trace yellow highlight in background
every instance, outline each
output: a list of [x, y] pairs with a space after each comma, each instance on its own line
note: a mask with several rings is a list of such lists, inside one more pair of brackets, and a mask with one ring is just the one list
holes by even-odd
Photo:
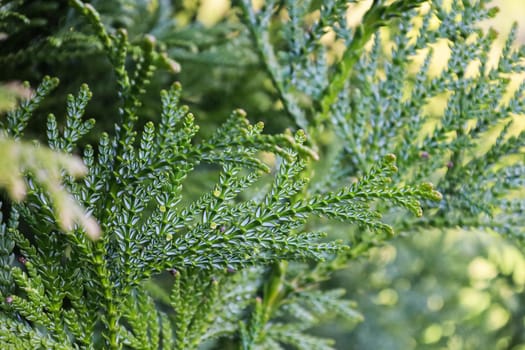
[[229, 10], [231, 5], [229, 0], [202, 0], [198, 12], [197, 16], [197, 20], [201, 22], [205, 26], [210, 27], [214, 25], [221, 20], [222, 20]]

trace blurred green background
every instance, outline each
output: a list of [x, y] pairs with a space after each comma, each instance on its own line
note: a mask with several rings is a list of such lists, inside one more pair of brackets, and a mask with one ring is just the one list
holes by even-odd
[[[376, 249], [366, 258], [362, 258], [345, 271], [340, 272], [330, 284], [341, 285], [347, 289], [349, 297], [357, 301], [365, 320], [349, 333], [344, 331], [341, 324], [328, 325], [317, 331], [323, 334], [329, 334], [336, 338], [338, 349], [370, 350], [374, 349], [398, 350], [421, 349], [435, 350], [506, 349], [512, 350], [525, 349], [525, 259], [523, 253], [514, 246], [498, 236], [486, 233], [459, 230], [446, 232], [421, 232], [409, 237], [399, 237], [386, 246]], [[492, 53], [495, 60], [504, 40], [514, 22], [520, 24], [517, 45], [525, 43], [525, 0], [501, 0], [492, 2], [500, 8], [500, 12], [494, 20], [482, 24], [484, 28], [492, 27], [500, 33], [500, 40]], [[525, 78], [523, 74], [513, 78], [516, 86]]]

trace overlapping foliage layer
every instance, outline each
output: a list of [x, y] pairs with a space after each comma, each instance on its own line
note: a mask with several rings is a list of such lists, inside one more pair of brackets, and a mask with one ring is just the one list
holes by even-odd
[[[349, 26], [346, 21], [354, 1], [267, 1], [260, 9], [243, 0], [234, 4], [238, 10], [217, 30], [193, 28], [200, 36], [198, 53], [188, 49], [187, 33], [177, 27], [171, 2], [125, 1], [84, 3], [74, 0], [67, 7], [58, 2], [9, 1], [0, 7], [1, 28], [7, 33], [0, 60], [13, 65], [52, 59], [65, 62], [94, 57], [112, 69], [108, 111], [117, 115], [114, 127], [98, 134], [95, 144], [81, 140], [94, 128], [94, 120], [85, 117], [92, 94], [87, 84], [67, 97], [65, 119], [47, 115], [47, 144], [56, 154], [40, 146], [31, 158], [23, 157], [3, 182], [16, 196], [16, 189], [24, 188], [24, 202], [8, 202], [0, 232], [0, 283], [1, 307], [0, 344], [17, 348], [193, 349], [205, 345], [218, 348], [267, 349], [332, 349], [333, 341], [308, 334], [309, 329], [329, 317], [341, 316], [355, 322], [361, 318], [352, 302], [343, 298], [344, 291], [318, 289], [331, 273], [391, 237], [395, 231], [409, 232], [429, 228], [469, 227], [496, 231], [521, 240], [523, 235], [523, 146], [525, 132], [510, 133], [517, 117], [524, 113], [524, 83], [508, 99], [509, 75], [525, 70], [524, 52], [511, 48], [515, 36], [511, 35], [496, 66], [489, 66], [487, 57], [496, 34], [477, 29], [477, 21], [495, 15], [486, 1], [453, 1], [450, 6], [438, 1], [373, 1], [358, 26]], [[176, 82], [160, 92], [160, 104], [152, 92], [168, 78], [154, 74], [159, 69], [177, 72], [180, 67], [173, 59], [244, 66], [240, 75], [260, 66], [272, 85], [265, 93], [278, 99], [293, 132], [263, 133], [263, 123], [250, 123], [244, 110], [235, 110], [220, 126], [206, 125], [202, 133]], [[57, 79], [44, 77], [33, 96], [2, 120], [0, 142], [10, 146], [0, 151], [12, 157], [15, 147], [29, 151], [19, 140], [37, 109], [58, 84]], [[20, 41], [48, 17], [46, 10], [64, 14], [64, 22], [56, 24], [56, 31], [39, 33], [29, 47], [20, 47]], [[445, 39], [450, 47], [450, 57], [443, 71], [429, 75], [433, 47]], [[332, 65], [321, 39], [329, 29], [346, 48]], [[74, 159], [62, 155], [80, 153], [88, 174], [75, 181]], [[433, 115], [427, 107], [439, 98], [445, 103], [443, 115]], [[58, 185], [60, 169], [64, 169], [64, 187], [81, 206], [70, 208], [71, 199]], [[196, 178], [205, 172], [212, 179], [196, 191]], [[495, 143], [483, 148], [489, 132], [499, 134]], [[197, 109], [206, 107], [190, 99]], [[423, 56], [421, 66], [413, 62]]]

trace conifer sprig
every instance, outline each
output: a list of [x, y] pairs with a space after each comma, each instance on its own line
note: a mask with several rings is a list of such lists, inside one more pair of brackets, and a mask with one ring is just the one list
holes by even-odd
[[[80, 344], [88, 342], [84, 336], [71, 341], [71, 336], [83, 334], [78, 327], [65, 337], [63, 326], [71, 323], [71, 312], [63, 313], [59, 307], [71, 287], [66, 281], [76, 276], [76, 287], [83, 290], [95, 307], [88, 312], [86, 330], [94, 323], [103, 325], [106, 346], [116, 348], [122, 342], [131, 346], [139, 344], [146, 334], [130, 334], [121, 320], [132, 327], [160, 331], [159, 325], [152, 321], [145, 325], [133, 312], [134, 305], [125, 301], [143, 303], [136, 310], [151, 308], [147, 298], [134, 290], [145, 279], [168, 268], [175, 268], [191, 278], [200, 270], [242, 269], [247, 266], [265, 264], [284, 259], [321, 259], [340, 250], [345, 246], [338, 242], [316, 243], [320, 234], [302, 232], [302, 227], [310, 215], [320, 215], [363, 224], [373, 230], [385, 228], [376, 213], [367, 209], [366, 198], [389, 199], [410, 208], [418, 198], [435, 196], [430, 187], [374, 192], [374, 186], [385, 185], [394, 168], [392, 156], [364, 177], [361, 184], [340, 191], [317, 196], [308, 201], [295, 201], [294, 196], [307, 183], [298, 179], [310, 153], [303, 145], [304, 135], [300, 132], [295, 139], [285, 135], [263, 135], [261, 125], [253, 126], [247, 122], [243, 113], [236, 112], [228, 122], [206, 141], [198, 144], [192, 141], [197, 129], [187, 108], [179, 105], [180, 86], [175, 84], [169, 91], [162, 93], [165, 108], [162, 132], [156, 132], [153, 123], [146, 124], [139, 143], [129, 138], [119, 144], [111, 137], [102, 137], [96, 158], [91, 147], [86, 148], [85, 161], [90, 171], [83, 182], [71, 184], [71, 191], [100, 221], [105, 236], [98, 242], [92, 243], [81, 235], [66, 236], [64, 241], [56, 230], [54, 215], [47, 208], [45, 195], [33, 196], [29, 205], [19, 204], [16, 210], [33, 227], [34, 243], [30, 242], [13, 226], [12, 237], [26, 259], [27, 273], [15, 267], [11, 273], [17, 286], [27, 292], [25, 296], [3, 295], [10, 310], [14, 310], [49, 332], [51, 339], [59, 344], [70, 341]], [[78, 138], [88, 130], [92, 122], [83, 122], [78, 118], [91, 94], [85, 85], [77, 96], [69, 98], [66, 127], [61, 134], [53, 117], [47, 119], [51, 145], [56, 149], [67, 150], [73, 148]], [[213, 190], [185, 208], [181, 203], [181, 187], [183, 179], [201, 162], [218, 162], [224, 169]], [[258, 151], [272, 151], [283, 158], [270, 191], [258, 201], [237, 201], [238, 195], [262, 176], [260, 170], [266, 167], [256, 157]], [[181, 348], [198, 344], [209, 322], [209, 309], [178, 311], [180, 328], [176, 343]], [[77, 312], [86, 311], [77, 298], [71, 305]], [[64, 258], [70, 262], [55, 272], [50, 270]], [[118, 314], [117, 309], [127, 305], [130, 315]], [[185, 308], [179, 299], [175, 293], [174, 308]], [[21, 122], [13, 120], [17, 132], [22, 132]], [[350, 201], [360, 197], [365, 201], [351, 206]], [[195, 336], [183, 330], [190, 326], [195, 327]], [[62, 284], [53, 282], [53, 275], [65, 280]], [[131, 294], [138, 298], [135, 302], [125, 298]], [[35, 312], [42, 307], [49, 311], [45, 313]], [[198, 305], [195, 300], [188, 305]], [[35, 186], [35, 194], [41, 191]], [[249, 172], [242, 176], [241, 170]]]
[[[12, 203], [8, 218], [0, 224], [0, 346], [22, 348], [192, 349], [229, 343], [242, 349], [333, 349], [333, 341], [308, 335], [308, 330], [334, 314], [355, 322], [362, 318], [352, 302], [345, 299], [341, 290], [319, 291], [319, 285], [334, 271], [391, 237], [395, 229], [414, 230], [424, 227], [450, 228], [457, 225], [490, 229], [521, 237], [523, 198], [513, 192], [523, 184], [523, 132], [512, 136], [512, 115], [524, 113], [523, 83], [508, 102], [502, 103], [507, 87], [506, 75], [523, 71], [523, 51], [512, 50], [512, 34], [496, 67], [486, 65], [487, 53], [494, 40], [494, 32], [485, 33], [476, 28], [476, 20], [494, 15], [485, 2], [454, 1], [448, 11], [439, 0], [423, 6], [424, 1], [374, 1], [357, 29], [346, 25], [347, 1], [307, 2], [269, 2], [257, 13], [249, 1], [240, 1], [243, 20], [287, 112], [304, 131], [265, 134], [263, 123], [250, 123], [245, 112], [237, 108], [221, 126], [203, 137], [199, 129], [199, 119], [181, 101], [181, 86], [176, 82], [160, 93], [160, 121], [139, 123], [155, 69], [177, 64], [167, 58], [164, 44], [148, 34], [139, 40], [128, 37], [128, 30], [109, 28], [93, 5], [74, 0], [70, 4], [89, 24], [115, 73], [120, 121], [113, 130], [100, 135], [97, 145], [81, 146], [87, 174], [81, 181], [66, 175], [64, 186], [89, 214], [97, 218], [104, 236], [93, 242], [77, 227], [65, 234], [63, 221], [53, 206], [53, 193], [32, 167], [29, 176], [27, 202]], [[94, 121], [83, 117], [92, 92], [83, 84], [76, 96], [68, 95], [63, 128], [53, 114], [47, 120], [48, 144], [55, 151], [71, 154], [80, 151], [79, 143], [93, 127]], [[14, 138], [20, 138], [39, 104], [59, 82], [46, 77], [31, 99], [10, 114], [1, 128]], [[327, 155], [321, 137], [328, 129], [343, 145], [333, 150], [332, 168], [327, 170], [328, 181], [317, 181], [312, 162]], [[329, 26], [346, 45], [345, 53], [333, 65], [327, 64], [327, 50], [319, 41]], [[433, 45], [447, 38], [452, 53], [445, 69], [432, 77], [430, 72]], [[214, 179], [195, 196], [187, 191], [198, 172], [213, 173]], [[446, 94], [444, 113], [434, 117], [427, 112], [428, 104]], [[494, 128], [500, 136], [487, 150], [479, 147]], [[380, 28], [389, 26], [392, 51], [386, 52]], [[410, 65], [421, 52], [425, 56], [420, 68]], [[477, 76], [468, 66], [479, 58]], [[170, 281], [168, 287], [156, 282], [158, 277]], [[519, 158], [502, 164], [505, 155]], [[61, 174], [58, 170], [50, 177], [58, 182]], [[428, 123], [438, 120], [427, 133]], [[309, 16], [318, 9], [321, 17]]]

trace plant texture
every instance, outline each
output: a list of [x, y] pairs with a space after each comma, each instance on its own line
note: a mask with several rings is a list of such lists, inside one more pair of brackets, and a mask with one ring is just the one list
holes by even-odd
[[[247, 0], [234, 1], [233, 15], [217, 27], [227, 35], [199, 28], [211, 49], [185, 50], [191, 42], [184, 31], [177, 32], [170, 1], [118, 1], [112, 2], [71, 0], [68, 6], [54, 1], [47, 3], [64, 15], [71, 37], [58, 22], [56, 32], [44, 33], [20, 52], [17, 36], [31, 33], [29, 12], [49, 19], [40, 2], [10, 1], [0, 6], [0, 18], [14, 49], [1, 57], [10, 62], [32, 50], [53, 52], [58, 48], [64, 61], [92, 55], [111, 68], [114, 90], [108, 110], [115, 113], [113, 129], [97, 133], [96, 145], [82, 140], [94, 127], [94, 120], [84, 117], [93, 93], [84, 83], [76, 95], [67, 95], [65, 118], [47, 115], [45, 137], [50, 150], [38, 148], [28, 157], [28, 146], [19, 141], [29, 121], [57, 85], [57, 79], [44, 77], [32, 96], [2, 120], [0, 159], [11, 159], [0, 170], [14, 169], [0, 178], [16, 197], [16, 188], [25, 188], [25, 202], [7, 202], [0, 230], [0, 344], [5, 348], [94, 349], [195, 349], [199, 348], [280, 349], [333, 349], [334, 341], [311, 334], [309, 330], [329, 318], [342, 317], [354, 323], [363, 318], [341, 289], [320, 289], [320, 283], [396, 233], [462, 227], [499, 232], [520, 242], [523, 236], [523, 160], [524, 132], [511, 132], [524, 112], [525, 83], [510, 91], [510, 77], [525, 70], [524, 50], [514, 50], [512, 33], [497, 63], [489, 64], [488, 55], [496, 35], [477, 28], [478, 21], [496, 15], [486, 1], [372, 1], [358, 25], [348, 25], [348, 13], [363, 5], [353, 1], [267, 1], [259, 8]], [[236, 64], [230, 46], [248, 54], [239, 63], [257, 67], [271, 84], [268, 95], [277, 98], [288, 128], [278, 133], [263, 133], [264, 123], [251, 123], [243, 110], [237, 108], [217, 127], [199, 131], [198, 119], [184, 103], [181, 84], [174, 82], [160, 92], [160, 108], [151, 106], [154, 88], [163, 82], [155, 73], [160, 68], [177, 72], [180, 65], [171, 58], [228, 66]], [[60, 178], [78, 205], [77, 217], [96, 218], [102, 234], [93, 240], [93, 222], [75, 221], [64, 215]], [[450, 55], [444, 68], [430, 72], [434, 48], [442, 42], [448, 46]], [[72, 178], [79, 173], [65, 154], [80, 154], [87, 172], [81, 179]], [[343, 46], [342, 52], [331, 52], [322, 41], [328, 32]], [[142, 119], [143, 114], [157, 114], [152, 121]], [[61, 37], [65, 46], [49, 47]], [[428, 107], [441, 102], [443, 112]], [[51, 164], [40, 165], [41, 159], [54, 159]], [[496, 142], [488, 143], [489, 135], [496, 133]], [[216, 38], [232, 37], [227, 45]], [[14, 144], [25, 151], [13, 154]]]

